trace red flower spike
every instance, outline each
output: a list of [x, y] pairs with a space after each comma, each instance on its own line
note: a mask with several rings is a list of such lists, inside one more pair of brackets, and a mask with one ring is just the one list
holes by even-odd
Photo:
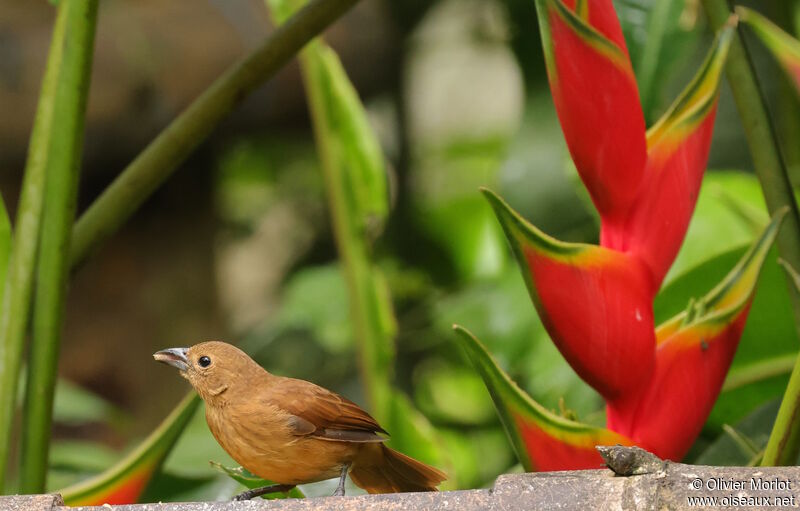
[[744, 7], [736, 6], [736, 13], [744, 23], [748, 24], [763, 43], [772, 53], [789, 76], [796, 89], [800, 94], [800, 42], [785, 32], [776, 25], [755, 11]]
[[594, 245], [560, 242], [546, 235], [527, 222], [494, 193], [483, 190], [496, 213], [517, 258], [534, 304], [554, 343], [579, 376], [607, 399], [616, 399], [624, 392], [647, 381], [653, 366], [655, 350], [655, 339], [652, 303], [654, 293], [647, 268], [636, 257]]
[[689, 85], [666, 113], [647, 133], [648, 157], [642, 193], [623, 232], [613, 232], [615, 228], [605, 225], [601, 237], [602, 245], [638, 255], [645, 261], [653, 275], [653, 286], [658, 288], [675, 258], [684, 238], [697, 198], [709, 151], [717, 104], [720, 79], [733, 33], [733, 28], [728, 26], [719, 33], [702, 67]]
[[523, 467], [528, 471], [546, 471], [599, 468], [604, 466], [603, 460], [595, 449], [596, 445], [633, 445], [630, 439], [607, 429], [595, 427], [560, 417], [548, 411], [517, 386], [492, 358], [484, 346], [468, 331], [458, 326], [454, 326], [463, 346], [490, 393], [505, 430]]
[[760, 271], [786, 212], [785, 208], [775, 216], [760, 237], [723, 281], [700, 301], [691, 303], [687, 311], [668, 321], [656, 331], [657, 341], [656, 361], [652, 379], [637, 392], [635, 390], [617, 401], [609, 401], [607, 409], [607, 427], [630, 437], [639, 445], [662, 458], [678, 461], [684, 456], [698, 435], [719, 393], [737, 348], [752, 300]]
[[620, 26], [610, 0], [570, 0], [568, 6], [560, 0], [536, 0], [549, 80], [556, 108], [569, 149], [581, 178], [587, 187], [604, 223], [621, 228], [638, 195], [643, 178], [646, 159], [645, 124], [634, 75]]

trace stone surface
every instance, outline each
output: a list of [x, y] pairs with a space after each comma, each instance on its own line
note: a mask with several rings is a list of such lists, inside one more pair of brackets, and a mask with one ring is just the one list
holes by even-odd
[[61, 508], [64, 504], [60, 495], [56, 494], [44, 494], [42, 495], [22, 495], [0, 496], [0, 510], [5, 511], [49, 511], [55, 508]]
[[[266, 511], [275, 510], [298, 511], [345, 511], [446, 510], [469, 511], [488, 509], [500, 509], [505, 511], [568, 510], [604, 509], [608, 510], [737, 509], [780, 509], [800, 507], [800, 467], [719, 467], [695, 466], [661, 461], [647, 455], [647, 471], [639, 475], [620, 476], [609, 470], [593, 470], [505, 475], [499, 477], [492, 489], [469, 490], [431, 493], [414, 493], [286, 500], [257, 500], [246, 502], [212, 502], [113, 506], [115, 511]], [[0, 497], [0, 510], [68, 511], [97, 511], [101, 508], [63, 508], [57, 495]], [[641, 453], [630, 448], [614, 447], [613, 459], [629, 456], [641, 458]]]

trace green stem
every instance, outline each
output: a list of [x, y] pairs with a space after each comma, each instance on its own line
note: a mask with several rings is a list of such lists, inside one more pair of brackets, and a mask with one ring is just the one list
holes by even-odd
[[43, 208], [33, 321], [33, 330], [23, 420], [20, 483], [20, 493], [42, 493], [45, 489], [54, 392], [67, 277], [69, 270], [67, 254], [74, 215], [84, 129], [85, 111], [90, 79], [98, 0], [61, 0], [58, 9], [57, 26], [63, 27], [54, 38], [60, 60], [58, 81], [55, 92], [54, 132], [48, 150], [44, 204]]
[[254, 51], [234, 64], [162, 132], [122, 173], [84, 213], [74, 227], [70, 249], [71, 264], [76, 265], [123, 224], [152, 192], [171, 175], [176, 168], [228, 113], [258, 86], [277, 72], [304, 45], [355, 4], [359, 0], [312, 0], [309, 4], [276, 30]]
[[[768, 113], [765, 100], [741, 34], [742, 27], [739, 26], [730, 47], [726, 72], [741, 119], [757, 175], [759, 179], [769, 213], [773, 215], [785, 205], [791, 209], [784, 222], [784, 227], [779, 234], [777, 242], [781, 257], [794, 267], [800, 267], [800, 217], [773, 125]], [[732, 13], [725, 0], [703, 0], [704, 7], [714, 30], [724, 25]], [[795, 288], [789, 282], [796, 325], [800, 328], [800, 296]]]
[[370, 247], [359, 211], [358, 194], [352, 189], [360, 184], [354, 182], [353, 161], [343, 163], [337, 160], [337, 151], [331, 138], [344, 135], [335, 131], [335, 122], [331, 117], [331, 104], [326, 105], [330, 76], [325, 76], [322, 58], [319, 53], [311, 54], [312, 50], [319, 52], [320, 48], [310, 48], [300, 54], [300, 63], [312, 117], [316, 141], [319, 152], [336, 245], [341, 261], [341, 266], [348, 285], [349, 306], [357, 344], [362, 385], [366, 392], [370, 408], [379, 420], [385, 420], [388, 414], [388, 407], [393, 357], [393, 334], [386, 324], [392, 314], [390, 302], [382, 277], [373, 265]]
[[[360, 376], [371, 411], [380, 420], [388, 420], [396, 325], [388, 289], [381, 273], [373, 264], [370, 234], [383, 224], [388, 208], [384, 160], [379, 144], [368, 122], [364, 108], [337, 56], [322, 40], [316, 40], [300, 53], [299, 59], [321, 165], [333, 230], [341, 267], [348, 289], [348, 302], [359, 359]], [[302, 4], [303, 0], [266, 0], [275, 21], [280, 23]]]
[[798, 356], [797, 352], [773, 357], [759, 361], [729, 372], [725, 380], [722, 388], [722, 392], [726, 392], [775, 377], [785, 375], [792, 371]]
[[0, 491], [4, 485], [10, 447], [11, 429], [16, 402], [18, 378], [31, 298], [34, 268], [38, 249], [40, 225], [47, 168], [50, 162], [52, 144], [60, 122], [65, 120], [65, 105], [57, 103], [62, 100], [59, 92], [61, 79], [63, 74], [65, 41], [73, 28], [67, 26], [68, 22], [74, 22], [73, 16], [67, 16], [69, 9], [63, 8], [59, 12], [54, 28], [30, 143], [18, 209], [12, 247], [0, 314]]
[[[786, 216], [785, 225], [779, 234], [777, 242], [781, 257], [794, 268], [800, 268], [800, 221], [788, 174], [767, 109], [766, 104], [740, 30], [731, 44], [726, 72], [743, 125], [755, 168], [770, 214], [787, 205], [791, 212]], [[795, 418], [800, 410], [800, 364], [794, 368], [761, 465], [778, 465], [793, 464], [800, 450], [800, 428], [795, 425]], [[703, 0], [703, 5], [714, 29], [721, 27], [731, 15], [731, 8], [725, 0]], [[789, 282], [796, 325], [800, 328], [800, 300], [797, 289]]]
[[797, 418], [800, 408], [800, 358], [795, 364], [775, 421], [761, 464], [763, 466], [794, 465], [800, 451], [800, 429]]

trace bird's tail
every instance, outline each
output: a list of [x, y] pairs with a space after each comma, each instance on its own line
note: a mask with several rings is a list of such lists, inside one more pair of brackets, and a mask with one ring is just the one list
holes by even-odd
[[370, 493], [418, 492], [423, 491], [437, 491], [436, 486], [446, 479], [446, 474], [434, 468], [387, 447], [382, 444], [364, 445], [366, 451], [354, 463], [350, 475], [353, 482], [358, 486]]

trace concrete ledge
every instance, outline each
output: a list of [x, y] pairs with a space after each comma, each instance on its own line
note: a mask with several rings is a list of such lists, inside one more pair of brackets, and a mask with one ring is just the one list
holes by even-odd
[[[602, 452], [611, 469], [505, 475], [499, 477], [492, 489], [439, 492], [280, 500], [269, 501], [261, 499], [245, 502], [218, 502], [126, 505], [112, 507], [116, 511], [266, 511], [275, 510], [298, 511], [332, 511], [447, 510], [468, 511], [488, 509], [501, 509], [505, 511], [610, 509], [616, 510], [711, 509], [771, 509], [800, 507], [800, 467], [718, 467], [696, 466], [665, 462], [637, 448], [603, 448]], [[110, 508], [66, 508], [58, 495], [0, 497], [0, 510], [66, 511], [70, 509], [96, 511]]]
[[70, 509], [63, 507], [64, 503], [60, 495], [56, 494], [45, 494], [43, 495], [20, 495], [4, 496], [0, 497], [0, 510], [7, 511], [49, 511], [57, 509]]

